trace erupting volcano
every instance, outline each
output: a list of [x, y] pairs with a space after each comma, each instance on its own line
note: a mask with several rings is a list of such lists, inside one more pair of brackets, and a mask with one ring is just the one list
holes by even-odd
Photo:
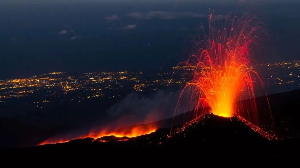
[[[254, 85], [257, 80], [260, 86], [264, 86], [258, 74], [251, 65], [252, 56], [256, 53], [256, 49], [260, 46], [259, 42], [265, 33], [262, 27], [263, 23], [256, 17], [238, 19], [237, 17], [232, 17], [229, 13], [226, 17], [222, 16], [214, 16], [213, 13], [209, 15], [209, 34], [199, 41], [195, 43], [201, 47], [196, 46], [197, 51], [189, 57], [187, 61], [179, 63], [179, 65], [189, 66], [193, 71], [193, 79], [187, 83], [182, 92], [177, 105], [177, 109], [194, 110], [198, 117], [209, 113], [226, 118], [236, 116], [241, 117], [256, 125], [260, 124], [256, 106]], [[183, 101], [188, 99], [190, 103], [182, 103]], [[242, 100], [247, 100], [247, 103], [242, 103]], [[271, 117], [270, 112], [268, 115]]]
[[[258, 81], [259, 85], [263, 87], [263, 82], [251, 65], [251, 56], [256, 53], [254, 49], [259, 46], [260, 36], [266, 35], [262, 27], [262, 23], [257, 17], [238, 19], [236, 16], [230, 19], [231, 15], [223, 16], [214, 16], [214, 14], [209, 14], [209, 34], [204, 36], [204, 38], [197, 43], [200, 47], [196, 46], [197, 52], [189, 57], [187, 61], [178, 64], [190, 67], [193, 71], [193, 79], [186, 84], [181, 93], [176, 108], [175, 113], [182, 113], [191, 111], [195, 111], [195, 115], [196, 119], [188, 120], [190, 124], [196, 120], [210, 113], [225, 118], [235, 117], [265, 137], [271, 137], [267, 132], [260, 130], [259, 119], [262, 115], [257, 112], [254, 87], [255, 81]], [[94, 138], [95, 140], [106, 136], [123, 137], [129, 138], [148, 134], [156, 131], [159, 127], [155, 125], [148, 124], [139, 126], [127, 127], [125, 129], [109, 131], [105, 130], [101, 130], [91, 131], [83, 136], [60, 139], [51, 138], [40, 144], [58, 143], [67, 142], [71, 139]], [[272, 120], [269, 105], [269, 109], [264, 116], [268, 116]]]

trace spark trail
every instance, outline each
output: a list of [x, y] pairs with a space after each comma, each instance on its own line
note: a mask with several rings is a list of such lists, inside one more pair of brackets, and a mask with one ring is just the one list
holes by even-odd
[[[180, 109], [183, 107], [188, 110], [195, 110], [195, 116], [199, 117], [209, 113], [223, 117], [230, 117], [237, 116], [241, 117], [255, 125], [259, 125], [259, 116], [256, 105], [254, 85], [256, 80], [263, 87], [263, 82], [251, 65], [252, 53], [255, 53], [256, 47], [260, 45], [261, 36], [266, 35], [263, 28], [263, 24], [258, 18], [254, 17], [248, 18], [244, 16], [241, 20], [235, 16], [233, 18], [230, 13], [226, 17], [222, 16], [215, 16], [213, 12], [208, 17], [209, 23], [209, 33], [195, 43], [199, 46], [196, 53], [191, 55], [185, 62], [181, 62], [178, 66], [190, 66], [193, 71], [193, 79], [189, 82], [185, 86], [178, 101], [176, 109]], [[182, 104], [183, 100], [189, 100], [189, 104]], [[245, 103], [241, 103], [243, 99], [248, 101]], [[178, 114], [178, 110], [174, 112]]]

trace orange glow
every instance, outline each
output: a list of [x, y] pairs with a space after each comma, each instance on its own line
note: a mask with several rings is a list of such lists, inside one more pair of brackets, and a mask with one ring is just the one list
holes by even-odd
[[[259, 76], [251, 67], [250, 60], [251, 53], [255, 53], [252, 48], [258, 45], [259, 36], [262, 34], [261, 22], [256, 18], [251, 18], [247, 20], [240, 20], [236, 17], [230, 20], [229, 15], [224, 19], [216, 17], [212, 14], [209, 17], [209, 34], [204, 36], [203, 40], [196, 42], [196, 45], [200, 45], [200, 47], [196, 46], [197, 50], [196, 53], [191, 55], [188, 60], [179, 64], [181, 65], [193, 67], [193, 79], [187, 83], [182, 92], [178, 101], [175, 113], [183, 109], [186, 111], [195, 110], [196, 116], [200, 116], [208, 113], [212, 113], [219, 116], [224, 117], [242, 116], [248, 120], [257, 124], [258, 121], [254, 90], [254, 78], [257, 78], [263, 87], [262, 81]], [[250, 107], [243, 109], [242, 104], [238, 101], [244, 99], [249, 99], [248, 103]], [[223, 27], [218, 27], [221, 23], [225, 23]], [[209, 108], [211, 110], [202, 110], [205, 108]], [[189, 103], [184, 102], [188, 99]]]
[[53, 141], [54, 142], [50, 141], [45, 141], [37, 145], [44, 145], [49, 144], [53, 144], [66, 143], [70, 141], [71, 140], [64, 140], [60, 139], [62, 140], [56, 140], [55, 142]]
[[216, 61], [219, 63], [210, 63], [210, 68], [203, 71], [200, 75], [196, 75], [193, 82], [191, 84], [196, 86], [197, 92], [201, 92], [205, 97], [204, 101], [211, 109], [212, 113], [219, 116], [226, 117], [232, 117], [236, 108], [233, 106], [241, 91], [242, 90], [248, 87], [252, 88], [252, 82], [249, 69], [247, 63], [242, 60], [236, 60], [236, 54], [230, 52], [225, 55], [226, 59], [224, 62]]
[[112, 136], [120, 138], [121, 137], [125, 137], [132, 138], [152, 133], [156, 131], [156, 127], [151, 126], [147, 126], [140, 125], [136, 126], [132, 127], [134, 128], [124, 128], [117, 131], [109, 132], [105, 131], [105, 130], [98, 132], [94, 132], [90, 133], [86, 136], [80, 138], [85, 138], [87, 137], [96, 139], [101, 138], [107, 136]]
[[[145, 125], [140, 125], [122, 128], [114, 131], [109, 131], [105, 129], [104, 129], [100, 131], [92, 131], [86, 135], [77, 137], [78, 138], [73, 138], [76, 139], [92, 138], [95, 140], [105, 137], [112, 136], [119, 138], [125, 137], [130, 138], [132, 138], [148, 134], [150, 134], [156, 131], [157, 129], [156, 125], [154, 124], [149, 124]], [[71, 141], [68, 139], [61, 139], [57, 140], [53, 139], [49, 139], [39, 144], [40, 145], [50, 144], [65, 143]], [[106, 140], [100, 140], [97, 142], [109, 142]], [[125, 141], [129, 139], [127, 139], [121, 139], [118, 141]]]

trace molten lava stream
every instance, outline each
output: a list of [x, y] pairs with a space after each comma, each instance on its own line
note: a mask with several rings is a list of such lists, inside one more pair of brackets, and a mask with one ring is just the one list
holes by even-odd
[[151, 125], [137, 125], [139, 126], [128, 127], [122, 128], [117, 131], [109, 132], [108, 132], [105, 130], [98, 132], [92, 132], [85, 137], [88, 137], [96, 139], [107, 136], [124, 137], [132, 138], [148, 134], [155, 132], [157, 129], [155, 126]]
[[[157, 126], [154, 124], [144, 124], [146, 125], [141, 125], [125, 127], [117, 130], [111, 131], [107, 130], [109, 129], [104, 129], [100, 131], [92, 131], [86, 135], [81, 136], [70, 139], [62, 137], [63, 138], [51, 138], [39, 144], [39, 145], [54, 144], [61, 143], [65, 143], [75, 139], [94, 138], [92, 139], [96, 140], [105, 137], [111, 136], [119, 138], [125, 137], [130, 138], [132, 138], [144, 135], [150, 134], [156, 131], [157, 130]], [[103, 141], [98, 141], [101, 142], [105, 142]], [[119, 141], [123, 141], [125, 140], [121, 140]]]

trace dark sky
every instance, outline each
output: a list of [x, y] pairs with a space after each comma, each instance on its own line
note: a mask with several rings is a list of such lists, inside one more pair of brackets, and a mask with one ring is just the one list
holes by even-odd
[[199, 34], [199, 25], [206, 25], [209, 8], [214, 9], [219, 14], [225, 14], [229, 11], [239, 15], [243, 13], [246, 6], [255, 6], [251, 12], [263, 20], [269, 33], [269, 44], [263, 44], [270, 52], [265, 55], [258, 55], [257, 61], [261, 62], [283, 60], [291, 60], [300, 58], [299, 42], [300, 36], [300, 4], [297, 0], [281, 1], [264, 0], [257, 3], [234, 0], [181, 0], [177, 4], [175, 0], [154, 0], [150, 1], [132, 0], [40, 0], [0, 0], [0, 79], [25, 77], [33, 75], [55, 71], [104, 71], [127, 70], [146, 70], [159, 68], [167, 62], [175, 63], [175, 59], [167, 59], [171, 56], [176, 55], [186, 57], [189, 46], [189, 36]]

